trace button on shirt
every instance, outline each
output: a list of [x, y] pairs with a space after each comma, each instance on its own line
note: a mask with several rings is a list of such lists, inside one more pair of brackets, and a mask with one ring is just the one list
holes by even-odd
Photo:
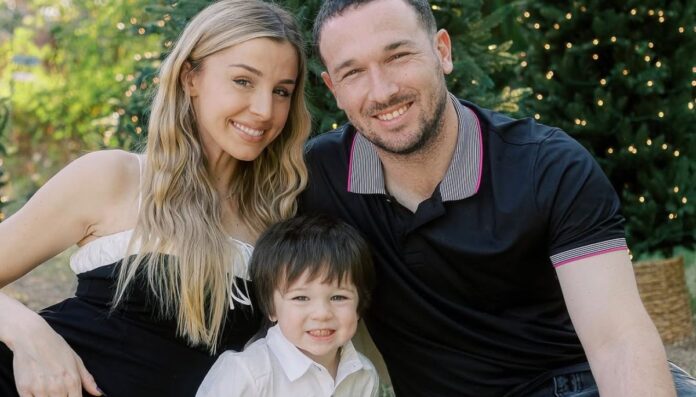
[[227, 351], [222, 354], [215, 363], [199, 388], [196, 397], [234, 397], [238, 396], [271, 397], [368, 397], [377, 395], [379, 382], [375, 368], [368, 359], [356, 351], [351, 342], [343, 346], [335, 380], [323, 366], [313, 361], [287, 340], [277, 325], [268, 330], [266, 337], [255, 341], [242, 352]]

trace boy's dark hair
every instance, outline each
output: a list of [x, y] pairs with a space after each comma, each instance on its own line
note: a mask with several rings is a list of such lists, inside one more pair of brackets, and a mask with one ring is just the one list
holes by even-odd
[[[356, 8], [376, 0], [326, 0], [323, 3], [315, 19], [313, 27], [313, 39], [314, 49], [324, 65], [325, 63], [319, 48], [321, 36], [321, 32], [325, 24], [328, 20], [341, 15], [347, 8]], [[428, 34], [435, 34], [437, 30], [436, 22], [429, 3], [427, 0], [401, 0], [411, 7], [418, 17], [422, 26]]]
[[372, 259], [367, 243], [354, 228], [343, 222], [324, 215], [301, 216], [277, 223], [268, 228], [257, 241], [249, 266], [250, 277], [255, 287], [258, 305], [266, 317], [275, 313], [273, 298], [275, 290], [288, 287], [308, 271], [310, 279], [321, 277], [327, 282], [351, 280], [358, 292], [358, 313], [361, 317], [370, 302], [370, 295], [375, 283], [375, 276]]

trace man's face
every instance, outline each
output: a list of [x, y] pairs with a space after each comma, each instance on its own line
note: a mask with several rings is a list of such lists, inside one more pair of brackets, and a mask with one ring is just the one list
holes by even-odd
[[322, 29], [319, 49], [328, 69], [322, 75], [325, 83], [335, 96], [338, 106], [345, 111], [349, 119], [362, 134], [376, 146], [387, 152], [397, 154], [410, 154], [425, 148], [439, 132], [443, 121], [442, 117], [447, 99], [447, 92], [444, 76], [452, 71], [451, 48], [448, 34], [443, 30], [434, 35], [429, 34], [419, 21], [414, 9], [402, 0], [377, 0], [358, 7], [346, 9], [343, 13], [328, 20]]

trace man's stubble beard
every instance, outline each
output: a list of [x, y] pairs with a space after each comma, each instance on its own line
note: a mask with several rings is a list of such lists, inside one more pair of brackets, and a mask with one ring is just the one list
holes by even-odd
[[[440, 87], [428, 100], [435, 105], [430, 117], [426, 114], [419, 118], [417, 127], [418, 131], [417, 140], [406, 147], [401, 148], [391, 145], [380, 138], [379, 135], [369, 128], [365, 129], [353, 120], [349, 121], [362, 133], [365, 138], [378, 148], [387, 153], [398, 157], [416, 154], [424, 154], [432, 149], [435, 143], [440, 140], [444, 123], [444, 113], [448, 96], [446, 88], [446, 84], [443, 76], [440, 82]], [[367, 114], [373, 114], [396, 104], [403, 103], [404, 96], [393, 98], [387, 105], [375, 105], [370, 108]], [[371, 116], [364, 116], [367, 118]]]

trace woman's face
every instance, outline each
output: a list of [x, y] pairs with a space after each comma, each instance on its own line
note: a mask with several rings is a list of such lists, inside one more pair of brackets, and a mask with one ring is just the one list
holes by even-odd
[[279, 134], [285, 125], [291, 105], [292, 94], [297, 83], [298, 73], [298, 56], [296, 50], [289, 42], [256, 37], [218, 52], [206, 58], [198, 70], [190, 72], [185, 78], [196, 116], [196, 123], [205, 152], [210, 157], [218, 157], [223, 152], [240, 161], [253, 161]]

